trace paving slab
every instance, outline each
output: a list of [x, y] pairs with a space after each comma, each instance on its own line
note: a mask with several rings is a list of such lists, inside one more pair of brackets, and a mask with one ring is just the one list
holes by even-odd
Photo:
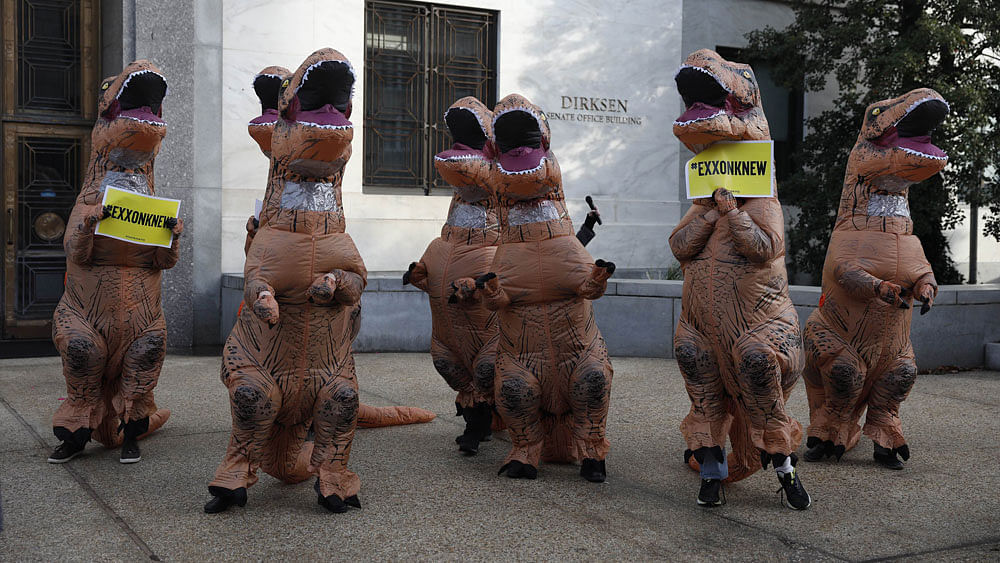
[[[206, 486], [225, 450], [230, 424], [227, 394], [219, 380], [219, 357], [168, 356], [157, 392], [157, 403], [174, 411], [165, 428], [143, 442], [143, 462], [125, 467], [117, 462], [118, 452], [91, 445], [86, 454], [66, 466], [48, 465], [44, 459], [56, 442], [49, 427], [52, 414], [65, 390], [57, 358], [0, 361], [0, 472], [5, 530], [0, 533], [0, 560], [206, 560], [340, 558], [483, 560], [504, 559], [743, 560], [861, 561], [885, 558], [964, 561], [1000, 559], [1000, 474], [996, 463], [1000, 418], [1000, 373], [980, 372], [920, 376], [901, 414], [914, 455], [903, 472], [884, 471], [871, 462], [871, 443], [865, 439], [838, 463], [801, 464], [801, 475], [815, 502], [810, 511], [794, 512], [781, 507], [774, 472], [767, 470], [726, 488], [728, 505], [706, 511], [695, 504], [699, 478], [682, 464], [683, 443], [677, 426], [689, 407], [675, 360], [616, 358], [609, 426], [608, 482], [597, 486], [580, 479], [577, 466], [542, 465], [537, 481], [515, 481], [496, 475], [510, 444], [501, 432], [474, 457], [459, 457], [453, 438], [462, 431], [461, 417], [454, 417], [454, 397], [434, 370], [428, 354], [357, 354], [362, 401], [376, 405], [407, 404], [432, 409], [439, 417], [428, 425], [358, 430], [350, 465], [362, 478], [362, 509], [334, 516], [317, 505], [311, 482], [288, 486], [266, 475], [251, 489], [248, 506], [206, 516], [200, 507], [209, 499]], [[788, 409], [802, 422], [809, 417], [802, 385], [793, 392]]]

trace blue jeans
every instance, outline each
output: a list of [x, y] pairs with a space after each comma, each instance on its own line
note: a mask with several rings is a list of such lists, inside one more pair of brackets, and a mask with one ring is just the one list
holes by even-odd
[[716, 460], [714, 456], [710, 455], [705, 456], [704, 462], [700, 463], [700, 475], [702, 479], [717, 479], [721, 480], [728, 477], [728, 464], [726, 460], [726, 452], [724, 448], [722, 449], [723, 459], [721, 463]]

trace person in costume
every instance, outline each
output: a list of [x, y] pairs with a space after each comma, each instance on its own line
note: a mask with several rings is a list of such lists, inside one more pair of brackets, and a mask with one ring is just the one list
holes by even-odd
[[512, 448], [499, 472], [511, 478], [536, 479], [540, 460], [565, 463], [581, 461], [581, 475], [592, 483], [606, 480], [605, 458], [610, 447], [605, 432], [612, 374], [605, 343], [597, 327], [590, 301], [602, 296], [616, 265], [602, 260], [594, 261], [576, 237], [564, 203], [559, 165], [550, 149], [550, 128], [542, 110], [523, 97], [513, 93], [496, 104], [493, 121], [497, 158], [491, 184], [498, 197], [502, 236], [489, 272], [474, 279], [463, 278], [456, 281], [457, 293], [470, 292], [480, 295], [488, 309], [498, 311], [495, 403], [511, 438]]
[[[784, 260], [783, 217], [777, 197], [737, 198], [721, 187], [709, 198], [697, 199], [669, 237], [670, 248], [684, 270], [681, 311], [674, 339], [675, 354], [692, 405], [680, 428], [687, 444], [685, 459], [702, 474], [698, 503], [703, 506], [722, 505], [722, 480], [737, 481], [772, 463], [776, 469], [786, 507], [805, 510], [812, 502], [797, 473], [795, 451], [801, 440], [801, 425], [786, 411], [785, 402], [801, 372], [803, 361], [798, 319], [789, 296]], [[673, 125], [674, 134], [695, 154], [718, 141], [769, 140], [770, 136], [753, 70], [747, 65], [727, 61], [712, 50], [702, 49], [689, 55], [674, 78], [686, 109]], [[727, 459], [724, 445], [728, 434], [733, 450]]]
[[806, 459], [814, 462], [834, 455], [837, 459], [858, 443], [862, 429], [857, 422], [867, 408], [863, 433], [874, 441], [874, 460], [889, 469], [901, 469], [911, 453], [902, 432], [899, 409], [916, 380], [917, 369], [910, 339], [911, 303], [921, 301], [921, 315], [931, 308], [939, 287], [913, 228], [907, 199], [909, 187], [943, 170], [948, 156], [931, 142], [930, 132], [943, 121], [950, 109], [944, 99], [932, 89], [920, 88], [898, 97], [873, 103], [867, 108], [859, 136], [849, 158], [838, 213], [824, 265], [820, 306], [808, 318], [804, 335], [806, 354], [805, 378], [810, 410]]
[[104, 79], [98, 104], [99, 116], [92, 131], [91, 154], [82, 187], [68, 221], [63, 245], [67, 256], [66, 288], [53, 316], [53, 341], [61, 356], [68, 395], [53, 417], [53, 432], [61, 442], [47, 460], [51, 463], [66, 463], [81, 453], [92, 438], [109, 448], [121, 446], [120, 462], [133, 463], [142, 459], [137, 440], [163, 426], [171, 411], [157, 408], [153, 396], [166, 350], [166, 327], [161, 304], [161, 271], [173, 267], [178, 261], [178, 243], [184, 221], [172, 218], [166, 222], [174, 237], [170, 248], [140, 245], [94, 234], [98, 223], [108, 215], [101, 204], [107, 186], [153, 196], [153, 163], [167, 129], [162, 117], [162, 102], [168, 87], [162, 74], [150, 61], [140, 60], [130, 63], [119, 75]]
[[[229, 390], [233, 422], [230, 446], [208, 489], [213, 497], [204, 510], [213, 514], [247, 502], [247, 488], [256, 482], [259, 468], [287, 483], [300, 482], [315, 474], [318, 503], [334, 513], [359, 506], [360, 478], [347, 467], [360, 407], [351, 345], [361, 323], [359, 303], [368, 273], [351, 237], [346, 233], [340, 188], [345, 165], [350, 156], [353, 128], [349, 120], [355, 75], [349, 61], [334, 49], [322, 49], [309, 56], [289, 79], [282, 82], [271, 140], [271, 170], [260, 220], [246, 259], [244, 295], [246, 303], [225, 345], [221, 378]], [[312, 429], [314, 440], [306, 440]]]
[[452, 282], [461, 277], [476, 277], [490, 269], [499, 240], [499, 219], [494, 198], [489, 185], [492, 166], [489, 143], [492, 139], [492, 112], [475, 97], [466, 97], [454, 102], [445, 115], [446, 124], [455, 142], [452, 148], [436, 155], [433, 163], [441, 176], [455, 188], [447, 220], [438, 239], [432, 241], [419, 261], [412, 263], [403, 278], [403, 284], [411, 283], [428, 294], [432, 317], [431, 353], [435, 369], [456, 393], [456, 409], [466, 422], [464, 433], [456, 438], [459, 450], [468, 455], [477, 454], [480, 442], [491, 439], [494, 406], [493, 393], [497, 331], [496, 313], [487, 309], [480, 300], [457, 296]]
[[[278, 107], [279, 95], [284, 81], [292, 78], [292, 72], [280, 66], [270, 66], [263, 69], [254, 77], [252, 84], [261, 106], [261, 114], [248, 122], [248, 133], [258, 145], [263, 154], [270, 159], [271, 153], [271, 143], [275, 124], [279, 118]], [[370, 428], [425, 423], [436, 418], [433, 412], [414, 407], [387, 406], [375, 407], [360, 402], [358, 413], [358, 428]], [[260, 225], [258, 218], [252, 215], [248, 219], [246, 226], [245, 254], [249, 254], [249, 250], [254, 237]], [[355, 335], [360, 326], [360, 313], [351, 313], [358, 324], [354, 327]], [[241, 302], [240, 311], [245, 304]], [[360, 310], [360, 302], [356, 307]]]

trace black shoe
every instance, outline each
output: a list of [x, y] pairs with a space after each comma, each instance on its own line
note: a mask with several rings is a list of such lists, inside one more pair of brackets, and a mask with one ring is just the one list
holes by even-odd
[[484, 403], [478, 403], [472, 407], [462, 408], [461, 413], [466, 422], [466, 428], [462, 435], [455, 438], [460, 451], [469, 456], [474, 455], [478, 452], [480, 442], [491, 440], [493, 410], [491, 405]]
[[209, 486], [209, 490], [214, 498], [204, 505], [204, 512], [209, 514], [222, 512], [227, 510], [234, 505], [242, 507], [246, 505], [247, 501], [247, 490], [244, 486], [234, 490], [213, 486]]
[[719, 506], [725, 504], [724, 490], [722, 480], [718, 479], [702, 479], [699, 493], [697, 499], [698, 504], [705, 507], [710, 507]]
[[349, 510], [349, 507], [361, 508], [361, 504], [357, 495], [353, 495], [345, 499], [341, 499], [338, 495], [335, 494], [324, 497], [320, 491], [320, 485], [318, 477], [313, 487], [318, 496], [317, 503], [332, 513], [343, 513]]
[[[836, 455], [836, 449], [832, 441], [829, 440], [823, 441], [815, 437], [810, 437], [807, 441], [807, 450], [802, 458], [810, 462], [818, 462], [830, 457], [836, 456], [839, 461], [840, 455]], [[841, 456], [843, 451], [841, 448]]]
[[48, 458], [48, 463], [57, 464], [66, 463], [84, 452], [85, 444], [79, 444], [72, 440], [66, 440], [59, 444]]
[[581, 464], [580, 475], [588, 481], [596, 483], [603, 483], [607, 478], [605, 460], [597, 460], [589, 458], [585, 458]]
[[[873, 459], [883, 467], [893, 470], [900, 470], [904, 469], [904, 465], [897, 457], [897, 450], [895, 449], [891, 450], [883, 447], [876, 443], [874, 447]], [[908, 455], [908, 447], [906, 452]]]
[[120, 457], [120, 463], [125, 464], [137, 463], [137, 462], [141, 461], [141, 454], [137, 438], [125, 438], [123, 442]]
[[533, 466], [515, 460], [509, 462], [500, 468], [498, 475], [503, 474], [506, 470], [508, 478], [515, 479], [520, 478], [533, 480], [537, 478], [537, 468]]
[[811, 499], [802, 484], [797, 474], [797, 470], [793, 467], [792, 473], [780, 474], [777, 476], [782, 487], [776, 492], [783, 493], [782, 503], [787, 507], [796, 510], [805, 510], [811, 506]]

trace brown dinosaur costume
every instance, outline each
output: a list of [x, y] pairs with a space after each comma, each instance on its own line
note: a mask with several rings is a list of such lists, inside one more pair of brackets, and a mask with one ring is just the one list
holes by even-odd
[[867, 108], [860, 133], [848, 161], [840, 204], [824, 267], [820, 306], [810, 315], [805, 328], [806, 363], [805, 378], [811, 418], [806, 459], [814, 462], [831, 455], [839, 457], [857, 444], [862, 430], [857, 421], [867, 407], [864, 434], [875, 442], [875, 459], [891, 469], [903, 469], [897, 455], [908, 460], [909, 450], [902, 433], [898, 409], [915, 381], [917, 370], [910, 340], [911, 300], [923, 301], [922, 314], [928, 311], [937, 293], [937, 283], [917, 237], [913, 233], [907, 198], [909, 187], [941, 171], [947, 162], [946, 154], [930, 142], [930, 133], [946, 116], [949, 108], [941, 96], [933, 90], [921, 88], [892, 99], [876, 102]]
[[[350, 156], [353, 129], [349, 119], [355, 71], [343, 55], [329, 48], [314, 52], [282, 86], [271, 144], [271, 169], [258, 231], [254, 235], [245, 266], [245, 306], [225, 345], [221, 377], [230, 392], [233, 426], [229, 448], [209, 487], [214, 498], [205, 507], [206, 512], [218, 512], [246, 501], [246, 488], [256, 482], [258, 468], [286, 482], [299, 482], [315, 474], [319, 503], [332, 512], [343, 512], [350, 506], [359, 507], [360, 478], [347, 467], [359, 406], [351, 344], [361, 323], [359, 303], [368, 273], [350, 235], [345, 233], [340, 187], [345, 165]], [[311, 427], [314, 431], [314, 441], [306, 440]]]
[[[291, 71], [279, 66], [269, 66], [260, 71], [251, 82], [261, 104], [262, 114], [248, 123], [248, 133], [258, 144], [264, 155], [271, 158], [271, 142], [275, 123], [279, 118], [278, 107], [279, 95], [283, 82], [292, 77]], [[361, 403], [358, 410], [358, 427], [370, 428], [430, 422], [435, 417], [434, 413], [419, 408], [394, 406], [376, 407]], [[249, 254], [251, 243], [259, 227], [259, 220], [252, 215], [248, 220], [246, 228], [245, 254]]]
[[472, 281], [469, 277], [455, 281], [460, 293], [476, 288], [489, 308], [498, 312], [499, 339], [497, 347], [495, 397], [497, 408], [510, 433], [512, 448], [500, 472], [512, 478], [536, 478], [539, 461], [570, 462], [582, 460], [581, 475], [593, 482], [606, 480], [605, 458], [609, 449], [605, 428], [613, 371], [589, 301], [602, 296], [615, 264], [599, 260], [595, 263], [575, 235], [564, 204], [559, 165], [549, 149], [550, 131], [543, 111], [516, 93], [502, 99], [494, 109], [493, 127], [498, 155], [491, 181], [500, 203], [501, 239], [490, 272]]
[[98, 106], [99, 116], [93, 130], [91, 157], [81, 189], [69, 219], [64, 241], [67, 258], [66, 288], [53, 317], [53, 340], [63, 359], [63, 373], [67, 383], [67, 397], [53, 416], [54, 433], [62, 442], [48, 462], [65, 463], [80, 453], [91, 436], [109, 448], [122, 445], [122, 463], [139, 461], [140, 455], [136, 439], [161, 427], [171, 412], [156, 407], [153, 395], [166, 349], [166, 328], [160, 299], [161, 270], [173, 267], [178, 259], [178, 237], [184, 228], [181, 220], [171, 225], [175, 235], [171, 248], [143, 246], [93, 234], [98, 222], [105, 216], [100, 204], [107, 186], [153, 195], [153, 162], [167, 129], [160, 108], [168, 86], [157, 68], [143, 59], [128, 65], [119, 76], [104, 79]]
[[475, 97], [465, 97], [454, 103], [445, 114], [445, 121], [455, 142], [452, 148], [435, 156], [435, 166], [443, 178], [455, 187], [447, 221], [439, 237], [431, 242], [419, 262], [412, 263], [404, 277], [404, 283], [410, 283], [428, 293], [432, 317], [431, 353], [435, 367], [451, 388], [457, 392], [456, 407], [467, 423], [464, 433], [456, 439], [460, 450], [469, 455], [477, 453], [480, 442], [490, 438], [492, 424], [497, 325], [495, 312], [490, 310], [470, 292], [456, 293], [454, 280], [479, 276], [490, 269], [499, 239], [499, 220], [493, 195], [489, 183], [492, 166], [487, 145], [492, 138], [492, 112]]
[[[785, 402], [803, 367], [797, 316], [790, 300], [784, 263], [783, 216], [777, 198], [736, 198], [721, 188], [710, 198], [696, 200], [669, 237], [670, 248], [684, 270], [681, 314], [674, 339], [675, 353], [691, 402], [691, 410], [680, 426], [688, 447], [684, 457], [702, 472], [703, 482], [699, 503], [707, 505], [721, 504], [718, 494], [722, 479], [739, 480], [774, 462], [792, 508], [806, 508], [810, 502], [793, 469], [795, 451], [801, 439], [801, 426], [785, 411]], [[699, 50], [688, 57], [677, 74], [676, 83], [687, 110], [673, 123], [674, 134], [695, 154], [717, 141], [766, 140], [771, 138], [752, 69], [747, 65], [727, 61], [712, 50]], [[733, 450], [726, 464], [723, 447], [728, 433]]]

